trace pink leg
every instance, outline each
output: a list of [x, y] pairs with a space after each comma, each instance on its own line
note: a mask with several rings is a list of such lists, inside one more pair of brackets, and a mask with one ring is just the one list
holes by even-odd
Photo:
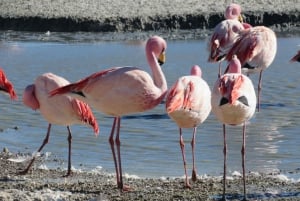
[[225, 197], [226, 189], [226, 175], [227, 167], [226, 169], [227, 154], [227, 150], [226, 135], [226, 127], [224, 123], [223, 126], [223, 130], [224, 146], [223, 152], [224, 156], [224, 163], [223, 178], [223, 195], [222, 200], [226, 200], [226, 195]]
[[69, 150], [68, 159], [68, 167], [67, 174], [63, 177], [67, 177], [71, 175], [72, 174], [71, 165], [71, 152], [72, 136], [71, 131], [69, 126], [67, 126], [68, 132], [68, 142], [69, 146], [68, 150], [69, 148], [68, 152]]
[[257, 101], [258, 109], [258, 113], [260, 110], [260, 100], [262, 85], [262, 71], [260, 71], [259, 79], [258, 84], [258, 94]]
[[[47, 133], [45, 138], [42, 144], [38, 150], [39, 153], [43, 148], [49, 141], [50, 132], [51, 128], [51, 124], [49, 124], [48, 127]], [[35, 160], [35, 157], [33, 157], [31, 161], [25, 170], [24, 170], [18, 173], [21, 174], [27, 174], [32, 165]]]
[[187, 171], [186, 165], [185, 150], [185, 146], [182, 134], [182, 130], [183, 129], [179, 128], [180, 138], [179, 142], [181, 149], [183, 161], [185, 174], [186, 179], [185, 180], [185, 187], [187, 188], [191, 188], [190, 184], [189, 183]]
[[[112, 151], [115, 164], [116, 173], [117, 179], [117, 184], [119, 189], [123, 191], [129, 191], [130, 189], [130, 187], [123, 184], [122, 170], [121, 156], [120, 145], [121, 145], [120, 138], [120, 125], [121, 121], [120, 117], [115, 117], [115, 118], [109, 141], [110, 141]], [[115, 141], [117, 150], [118, 157], [116, 157], [114, 146], [114, 140], [113, 138], [115, 126], [117, 126], [116, 135]]]
[[114, 136], [115, 126], [118, 121], [118, 118], [116, 117], [115, 116], [112, 128], [109, 139], [109, 141], [111, 148], [114, 161], [115, 168], [116, 174], [117, 184], [119, 189], [120, 179], [118, 165], [116, 156], [115, 152], [114, 143]]
[[245, 135], [246, 131], [246, 122], [244, 122], [243, 129], [243, 140], [241, 153], [242, 155], [242, 163], [243, 175], [243, 179], [244, 195], [244, 199], [242, 200], [246, 201], [247, 200], [246, 197], [246, 183], [245, 179], [246, 181], [245, 176], [245, 155], [246, 149], [245, 151], [246, 142], [245, 137], [246, 133]]
[[221, 62], [219, 62], [219, 67], [218, 78], [220, 78], [222, 73], [221, 70]]
[[195, 162], [195, 145], [196, 129], [198, 128], [194, 127], [193, 131], [193, 135], [191, 143], [192, 149], [192, 155], [193, 165], [192, 176], [192, 180], [195, 181], [197, 180], [197, 174]]

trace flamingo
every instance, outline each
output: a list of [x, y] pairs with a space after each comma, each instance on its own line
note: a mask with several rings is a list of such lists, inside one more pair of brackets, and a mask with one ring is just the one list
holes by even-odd
[[300, 62], [300, 50], [298, 50], [297, 54], [293, 56], [290, 60], [290, 62], [297, 62], [295, 61]]
[[237, 55], [241, 63], [243, 72], [248, 74], [259, 72], [258, 91], [257, 101], [258, 105], [258, 112], [260, 109], [260, 100], [262, 84], [262, 75], [263, 71], [269, 67], [273, 61], [275, 57], [277, 50], [277, 41], [275, 33], [270, 28], [263, 26], [257, 26], [247, 29], [243, 30], [239, 35], [237, 40], [229, 51], [226, 58], [227, 60], [231, 60], [233, 55]]
[[[146, 44], [146, 58], [151, 69], [153, 78], [146, 72], [136, 67], [113, 67], [93, 74], [77, 82], [54, 90], [50, 92], [50, 96], [67, 93], [73, 96], [75, 96], [86, 102], [92, 107], [101, 112], [114, 117], [111, 133], [109, 139], [115, 166], [117, 186], [121, 191], [128, 191], [132, 189], [129, 186], [123, 185], [121, 159], [120, 140], [120, 131], [121, 117], [128, 114], [142, 112], [149, 110], [160, 104], [167, 92], [167, 82], [159, 64], [163, 64], [165, 60], [165, 51], [167, 47], [166, 41], [162, 38], [158, 36], [154, 36], [149, 38]], [[115, 127], [116, 129], [116, 138], [114, 139]], [[115, 145], [116, 144], [117, 157], [116, 158]]]
[[251, 80], [246, 76], [241, 73], [241, 64], [236, 55], [234, 55], [228, 66], [228, 72], [221, 76], [215, 83], [213, 88], [211, 101], [212, 107], [212, 111], [218, 119], [223, 125], [224, 149], [223, 148], [224, 160], [223, 185], [223, 200], [226, 200], [225, 196], [226, 186], [226, 165], [227, 153], [226, 134], [226, 130], [225, 125], [238, 125], [243, 124], [243, 140], [241, 153], [242, 155], [243, 181], [244, 187], [244, 198], [246, 201], [246, 192], [245, 169], [245, 146], [246, 126], [246, 122], [254, 115], [256, 106], [256, 96], [254, 88]]
[[245, 29], [251, 27], [248, 23], [243, 23], [243, 19], [241, 15], [241, 8], [239, 4], [231, 3], [226, 9], [224, 14], [225, 18], [226, 19], [217, 24], [209, 40], [208, 45], [209, 56], [208, 61], [211, 62], [219, 62], [219, 71], [218, 78], [221, 74], [221, 62], [226, 56], [229, 50], [235, 42], [240, 31]]
[[[67, 95], [62, 95], [51, 98], [50, 99], [48, 93], [53, 89], [69, 84], [69, 82], [63, 78], [52, 73], [44, 73], [36, 78], [35, 83], [27, 86], [24, 91], [23, 96], [23, 103], [28, 107], [34, 110], [39, 109], [43, 117], [49, 122], [46, 136], [42, 144], [38, 150], [39, 153], [48, 142], [50, 134], [51, 126], [53, 124], [67, 126], [68, 134], [69, 151], [68, 160], [68, 168], [66, 176], [70, 176], [72, 174], [71, 167], [71, 146], [72, 136], [70, 128], [70, 125], [75, 124], [88, 124], [93, 128], [96, 135], [98, 134], [99, 130], [98, 124], [89, 106], [85, 103], [79, 100]], [[19, 173], [26, 174], [29, 170], [35, 160], [35, 155], [29, 164], [26, 169]]]
[[191, 75], [187, 76], [183, 76], [179, 78], [175, 84], [171, 87], [167, 95], [166, 100], [166, 110], [171, 119], [175, 121], [179, 128], [180, 139], [179, 142], [181, 149], [183, 160], [185, 175], [185, 188], [191, 188], [188, 178], [186, 167], [186, 163], [184, 146], [185, 146], [182, 134], [182, 128], [193, 128], [193, 134], [191, 143], [192, 149], [193, 166], [192, 175], [192, 180], [196, 182], [197, 176], [195, 164], [195, 140], [196, 130], [197, 126], [205, 121], [209, 114], [211, 110], [211, 105], [210, 101], [211, 97], [211, 92], [209, 87], [206, 81], [201, 78], [202, 73], [200, 67], [195, 64], [191, 69]]
[[8, 94], [12, 100], [16, 100], [17, 98], [17, 97], [13, 84], [8, 80], [6, 75], [3, 69], [1, 67], [0, 70], [0, 91], [4, 92]]

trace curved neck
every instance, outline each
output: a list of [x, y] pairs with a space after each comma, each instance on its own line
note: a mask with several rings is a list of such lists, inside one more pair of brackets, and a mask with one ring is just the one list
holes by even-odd
[[151, 69], [152, 73], [153, 80], [155, 85], [160, 89], [162, 93], [165, 93], [167, 90], [167, 83], [163, 72], [158, 62], [154, 53], [155, 52], [149, 51], [147, 51], [146, 54], [148, 63]]

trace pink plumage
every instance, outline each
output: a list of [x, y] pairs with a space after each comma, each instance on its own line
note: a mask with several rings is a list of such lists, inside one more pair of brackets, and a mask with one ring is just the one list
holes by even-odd
[[242, 67], [242, 71], [248, 74], [253, 73], [259, 73], [258, 90], [257, 102], [258, 104], [258, 112], [260, 108], [260, 100], [262, 84], [262, 72], [270, 66], [274, 59], [276, 55], [277, 49], [277, 41], [275, 33], [271, 29], [264, 26], [257, 26], [247, 29], [243, 30], [239, 35], [236, 41], [229, 51], [226, 58], [227, 60], [231, 60], [233, 55], [237, 55], [241, 63]]
[[[121, 162], [119, 133], [120, 127], [121, 116], [146, 111], [151, 109], [158, 105], [162, 101], [166, 94], [167, 90], [167, 85], [165, 77], [159, 64], [159, 62], [163, 63], [165, 59], [164, 57], [167, 46], [165, 40], [158, 36], [154, 36], [149, 38], [146, 44], [146, 57], [152, 72], [152, 76], [146, 72], [136, 67], [116, 67], [95, 73], [75, 83], [54, 90], [49, 94], [52, 96], [67, 93], [80, 99], [86, 102], [95, 109], [108, 115], [114, 116], [114, 121], [111, 134], [109, 140], [112, 149], [116, 172], [117, 184], [121, 190], [126, 191], [130, 189], [129, 187], [123, 185]], [[115, 142], [114, 141], [114, 135], [116, 125], [117, 127]], [[116, 143], [117, 152], [114, 147]], [[116, 152], [119, 154], [116, 156]]]
[[212, 111], [219, 121], [223, 124], [224, 146], [224, 164], [223, 187], [223, 200], [225, 200], [226, 178], [226, 156], [227, 150], [225, 125], [238, 125], [243, 124], [243, 134], [242, 157], [243, 171], [244, 193], [244, 197], [246, 201], [245, 169], [245, 136], [246, 122], [254, 115], [256, 106], [256, 97], [254, 88], [251, 80], [246, 76], [241, 73], [241, 64], [235, 54], [230, 61], [227, 72], [219, 78], [216, 81], [213, 88], [211, 101], [212, 107]]
[[[49, 92], [59, 87], [69, 84], [69, 82], [63, 78], [54, 74], [50, 73], [46, 73], [37, 77], [34, 84], [27, 86], [23, 94], [23, 104], [34, 110], [39, 110], [43, 117], [49, 122], [48, 131], [46, 135], [45, 139], [38, 151], [39, 153], [47, 143], [49, 138], [51, 126], [53, 124], [62, 125], [67, 127], [69, 134], [68, 141], [69, 139], [69, 150], [68, 171], [66, 176], [69, 176], [71, 173], [71, 141], [72, 135], [69, 126], [73, 124], [87, 124], [93, 127], [95, 134], [98, 134], [99, 130], [98, 124], [89, 106], [85, 103], [68, 95], [61, 95], [54, 97], [49, 97]], [[25, 170], [20, 173], [26, 174], [29, 170], [34, 161], [34, 157]]]
[[185, 187], [190, 188], [192, 187], [189, 183], [186, 165], [185, 153], [184, 146], [184, 142], [182, 134], [182, 128], [193, 128], [193, 135], [191, 145], [192, 145], [193, 161], [192, 180], [195, 181], [197, 176], [195, 164], [195, 141], [196, 129], [200, 124], [204, 122], [210, 113], [211, 109], [211, 105], [210, 101], [211, 97], [211, 92], [209, 87], [205, 80], [201, 78], [202, 73], [199, 66], [196, 65], [191, 68], [191, 75], [185, 76], [180, 77], [172, 87], [170, 88], [166, 98], [166, 110], [171, 119], [177, 124], [179, 128], [180, 140], [180, 145], [182, 153], [185, 175]]
[[244, 30], [244, 27], [242, 23], [241, 24], [242, 19], [241, 14], [241, 9], [240, 5], [232, 3], [226, 8], [224, 16], [225, 16], [225, 20], [222, 21], [218, 24], [216, 26], [209, 40], [208, 46], [209, 56], [208, 61], [211, 62], [217, 62], [222, 61], [225, 57], [228, 51], [231, 47], [237, 38], [238, 35], [241, 30]]

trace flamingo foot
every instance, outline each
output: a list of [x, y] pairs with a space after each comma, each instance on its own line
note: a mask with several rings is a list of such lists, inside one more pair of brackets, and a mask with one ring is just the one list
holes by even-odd
[[27, 169], [17, 172], [18, 175], [26, 175], [29, 171], [30, 170]]
[[195, 170], [193, 170], [192, 173], [192, 181], [195, 181], [193, 182], [197, 181], [197, 174]]
[[186, 183], [185, 186], [186, 189], [192, 189], [191, 185], [188, 183]]
[[70, 169], [67, 173], [68, 174], [63, 175], [63, 177], [68, 177], [73, 175], [73, 173]]
[[123, 185], [122, 192], [129, 192], [133, 190], [133, 188], [132, 188], [128, 185]]

